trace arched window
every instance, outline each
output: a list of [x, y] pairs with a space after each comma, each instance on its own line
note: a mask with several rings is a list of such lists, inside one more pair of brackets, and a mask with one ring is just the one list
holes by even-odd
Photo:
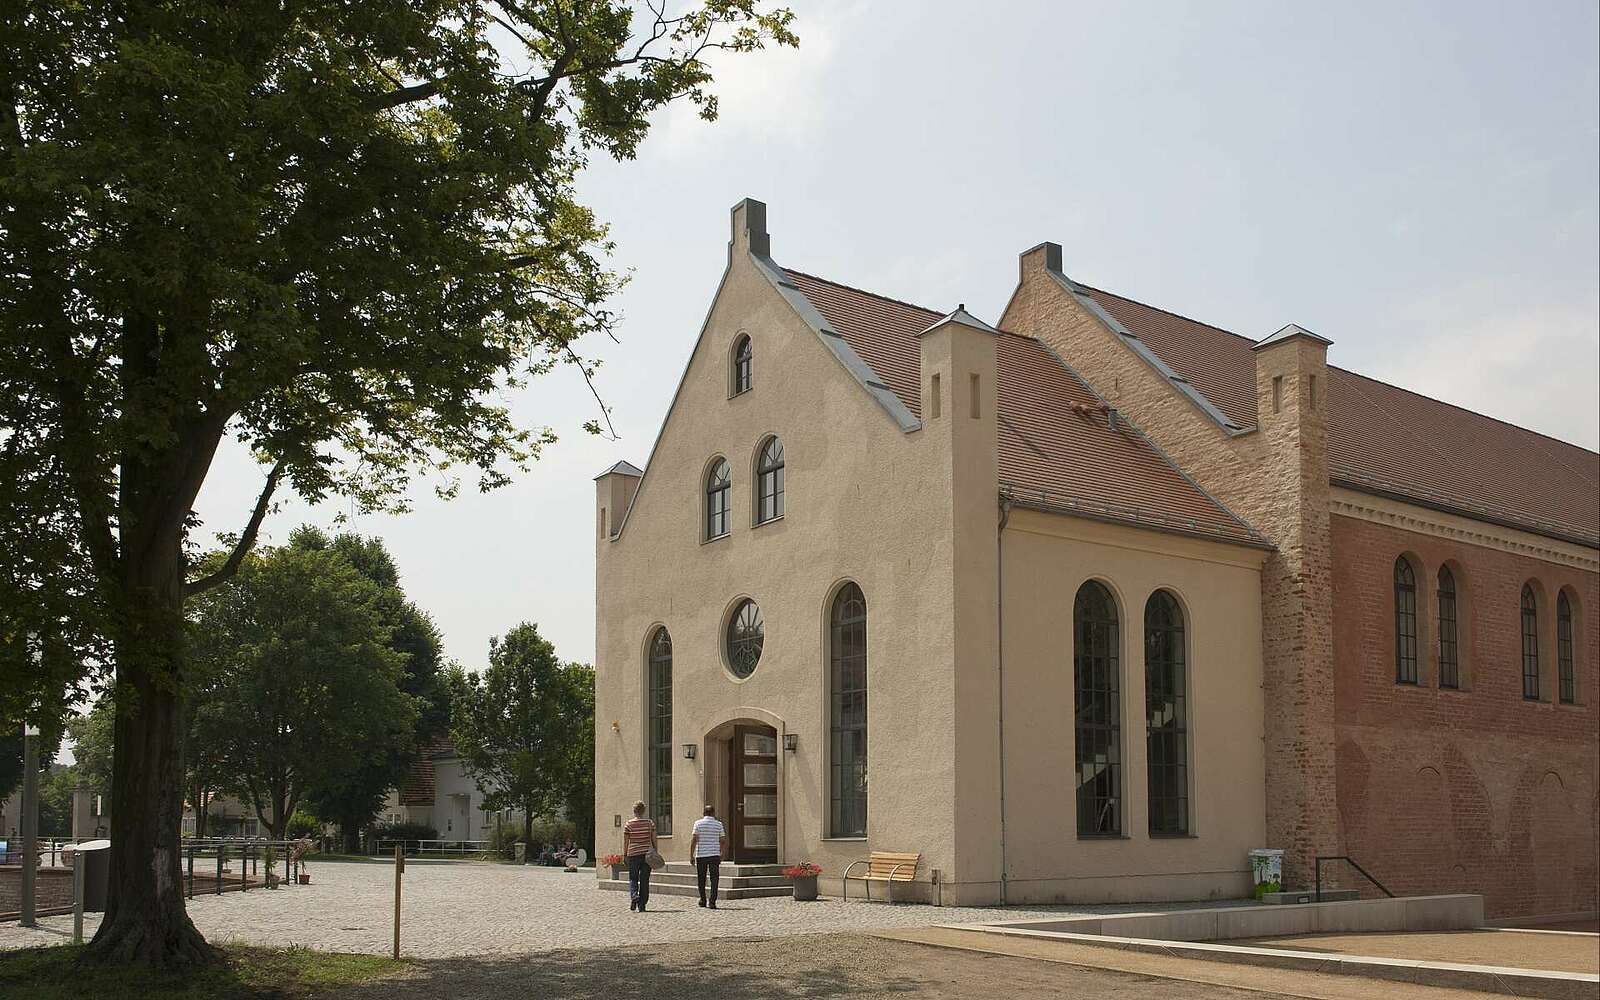
[[1145, 608], [1145, 666], [1147, 733], [1147, 772], [1150, 834], [1155, 835], [1184, 835], [1189, 833], [1187, 711], [1185, 625], [1182, 608], [1171, 592], [1159, 590], [1152, 594]]
[[1417, 648], [1416, 586], [1414, 572], [1409, 561], [1403, 555], [1394, 563], [1394, 591], [1396, 654], [1396, 683], [1418, 684]]
[[1077, 773], [1077, 830], [1080, 837], [1121, 835], [1120, 715], [1119, 696], [1119, 623], [1115, 601], [1105, 586], [1092, 580], [1082, 584], [1076, 596], [1074, 608], [1075, 762]]
[[861, 589], [853, 582], [842, 587], [833, 602], [830, 617], [830, 835], [836, 837], [865, 837], [867, 828], [867, 751], [868, 727], [867, 704], [867, 608]]
[[666, 627], [658, 627], [650, 643], [648, 654], [648, 803], [650, 815], [656, 824], [658, 834], [664, 836], [672, 833], [672, 643]]
[[732, 672], [741, 679], [751, 675], [759, 661], [764, 643], [764, 622], [759, 608], [752, 600], [744, 599], [738, 605], [728, 623], [725, 643], [727, 662]]
[[1564, 589], [1558, 594], [1557, 612], [1558, 693], [1561, 703], [1571, 704], [1576, 702], [1576, 682], [1573, 615], [1571, 601]]
[[1523, 697], [1528, 700], [1538, 700], [1540, 696], [1540, 665], [1538, 643], [1538, 608], [1536, 595], [1531, 585], [1525, 583], [1521, 592], [1521, 626]]
[[780, 439], [775, 436], [767, 439], [762, 445], [757, 464], [756, 523], [760, 524], [777, 519], [784, 514], [784, 451]]
[[713, 464], [707, 475], [706, 486], [706, 517], [705, 536], [707, 540], [719, 538], [730, 533], [730, 522], [731, 471], [728, 461], [719, 458]]
[[1438, 574], [1437, 589], [1439, 644], [1438, 650], [1439, 684], [1440, 688], [1459, 688], [1460, 684], [1458, 624], [1456, 583], [1453, 572], [1446, 566], [1441, 566]]
[[741, 335], [736, 342], [733, 355], [732, 396], [748, 391], [752, 387], [753, 361], [752, 341], [748, 335]]

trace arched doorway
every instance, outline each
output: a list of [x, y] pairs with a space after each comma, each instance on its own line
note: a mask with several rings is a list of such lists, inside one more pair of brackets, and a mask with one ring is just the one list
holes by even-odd
[[782, 843], [782, 761], [780, 751], [783, 721], [765, 710], [744, 707], [728, 720], [706, 732], [702, 746], [704, 802], [713, 805], [727, 828], [729, 855], [725, 860], [741, 864], [773, 864], [780, 859]]

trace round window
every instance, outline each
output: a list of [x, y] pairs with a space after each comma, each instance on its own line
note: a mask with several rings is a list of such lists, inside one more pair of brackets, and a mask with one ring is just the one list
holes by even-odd
[[762, 615], [757, 605], [749, 599], [743, 599], [736, 607], [728, 623], [726, 635], [726, 656], [729, 667], [738, 678], [747, 678], [752, 674], [760, 659], [764, 640], [764, 631]]

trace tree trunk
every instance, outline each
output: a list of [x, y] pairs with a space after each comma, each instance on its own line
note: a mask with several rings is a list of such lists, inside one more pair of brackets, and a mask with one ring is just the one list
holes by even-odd
[[221, 960], [192, 924], [185, 911], [181, 863], [181, 813], [185, 780], [183, 690], [183, 560], [180, 536], [171, 536], [167, 545], [151, 545], [143, 561], [130, 553], [124, 557], [119, 628], [115, 637], [116, 683], [109, 892], [106, 913], [84, 957], [106, 963], [136, 963], [169, 967], [217, 964]]

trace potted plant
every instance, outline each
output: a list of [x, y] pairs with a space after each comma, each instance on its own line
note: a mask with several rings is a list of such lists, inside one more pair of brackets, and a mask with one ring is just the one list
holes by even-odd
[[310, 884], [310, 875], [305, 863], [305, 858], [314, 846], [314, 842], [307, 836], [296, 841], [291, 849], [291, 860], [296, 867], [296, 877], [298, 884], [304, 885]]
[[783, 875], [793, 881], [793, 898], [798, 901], [812, 901], [818, 898], [818, 879], [822, 870], [819, 865], [807, 861], [784, 869]]
[[277, 859], [277, 853], [272, 844], [268, 843], [263, 847], [262, 856], [262, 865], [265, 871], [265, 884], [268, 889], [277, 889], [278, 877], [274, 871]]
[[601, 857], [600, 861], [602, 865], [609, 866], [613, 880], [625, 878], [625, 859], [623, 855], [617, 854], [608, 854]]

